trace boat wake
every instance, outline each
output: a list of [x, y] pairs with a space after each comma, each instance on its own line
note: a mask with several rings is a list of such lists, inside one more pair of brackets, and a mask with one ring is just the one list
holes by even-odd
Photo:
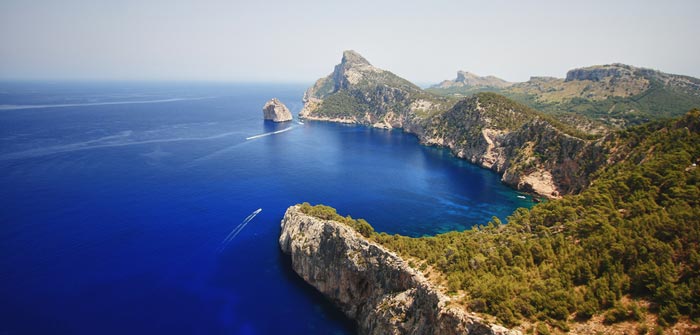
[[251, 140], [273, 135], [285, 132], [293, 129], [297, 127], [296, 126], [292, 126], [281, 130], [265, 133], [248, 137], [246, 137], [246, 140]]
[[239, 134], [239, 132], [228, 132], [200, 137], [178, 137], [155, 139], [131, 140], [133, 131], [124, 131], [119, 134], [81, 142], [32, 149], [0, 155], [0, 161], [28, 158], [50, 155], [59, 153], [106, 148], [131, 146], [136, 145], [155, 144], [194, 141], [205, 141], [218, 139]]
[[214, 97], [197, 97], [193, 98], [172, 98], [168, 99], [146, 100], [120, 101], [102, 102], [82, 103], [60, 104], [31, 105], [0, 105], [0, 110], [14, 110], [27, 109], [50, 108], [75, 107], [92, 106], [110, 105], [133, 104], [142, 104], [161, 103], [182, 101], [195, 100], [210, 99]]
[[230, 232], [222, 242], [218, 252], [223, 252], [229, 244], [247, 225], [252, 219], [262, 211], [262, 207], [253, 212], [248, 216]]

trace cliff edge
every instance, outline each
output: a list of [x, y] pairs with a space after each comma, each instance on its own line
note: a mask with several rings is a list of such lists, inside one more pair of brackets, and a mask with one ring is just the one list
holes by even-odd
[[291, 256], [293, 269], [306, 281], [327, 297], [348, 316], [356, 320], [360, 334], [464, 334], [515, 335], [521, 333], [488, 322], [476, 316], [467, 313], [459, 307], [450, 306], [450, 298], [433, 288], [426, 278], [394, 253], [367, 239], [347, 225], [333, 220], [323, 220], [303, 213], [298, 205], [288, 208], [282, 221], [279, 243], [283, 252]]

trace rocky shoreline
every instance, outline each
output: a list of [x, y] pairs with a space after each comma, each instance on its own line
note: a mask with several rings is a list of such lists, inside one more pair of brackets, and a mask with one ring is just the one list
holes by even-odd
[[343, 313], [357, 322], [359, 334], [437, 334], [518, 335], [522, 333], [488, 322], [477, 316], [467, 313], [461, 307], [450, 305], [450, 298], [439, 291], [419, 272], [413, 269], [400, 256], [369, 240], [345, 224], [330, 220], [324, 220], [304, 214], [298, 205], [288, 208], [282, 221], [279, 241], [282, 252], [290, 255], [294, 271], [341, 309]]

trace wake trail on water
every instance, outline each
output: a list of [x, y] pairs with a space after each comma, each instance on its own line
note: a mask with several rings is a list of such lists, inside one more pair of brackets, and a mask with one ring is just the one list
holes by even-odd
[[262, 211], [262, 208], [259, 208], [246, 217], [246, 218], [231, 231], [221, 243], [219, 250], [221, 252], [226, 249], [226, 248], [230, 243], [247, 225], [257, 215]]
[[273, 135], [285, 132], [293, 129], [297, 127], [296, 126], [292, 126], [281, 130], [265, 133], [248, 137], [246, 137], [246, 140], [251, 140], [259, 138]]
[[182, 142], [191, 141], [205, 141], [218, 139], [238, 134], [240, 132], [228, 132], [202, 137], [181, 137], [157, 139], [137, 140], [125, 140], [132, 135], [133, 131], [126, 131], [116, 135], [108, 136], [93, 140], [68, 144], [45, 147], [0, 155], [0, 161], [43, 156], [59, 153], [115, 147], [123, 147], [127, 146], [160, 143]]
[[[238, 143], [231, 146], [213, 152], [204, 156], [198, 158], [194, 160], [190, 163], [185, 166], [188, 167], [192, 167], [198, 164], [203, 161], [219, 156], [232, 150], [246, 142]], [[260, 134], [244, 138], [248, 141], [289, 131], [297, 127], [298, 126], [293, 126], [276, 131]], [[304, 123], [297, 121], [298, 125], [303, 125]]]
[[168, 99], [146, 100], [119, 101], [105, 102], [83, 103], [59, 104], [31, 105], [0, 105], [0, 110], [14, 110], [27, 109], [50, 108], [75, 107], [90, 106], [112, 105], [131, 104], [144, 104], [159, 103], [183, 101], [196, 100], [210, 99], [215, 97], [196, 97], [192, 98], [172, 98]]

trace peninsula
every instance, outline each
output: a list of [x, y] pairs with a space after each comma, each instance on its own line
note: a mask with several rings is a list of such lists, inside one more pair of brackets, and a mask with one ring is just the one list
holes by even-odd
[[[530, 209], [517, 209], [505, 224], [496, 218], [470, 230], [416, 238], [374, 232], [368, 222], [338, 215], [332, 207], [303, 204], [289, 207], [282, 222], [280, 247], [291, 256], [294, 270], [338, 306], [346, 314], [357, 321], [362, 334], [404, 334], [631, 333], [663, 332], [686, 333], [700, 331], [695, 321], [700, 315], [700, 259], [697, 248], [700, 243], [700, 122], [699, 108], [679, 114], [674, 104], [663, 110], [677, 118], [643, 122], [631, 117], [616, 125], [574, 108], [566, 116], [550, 110], [544, 112], [494, 92], [478, 92], [465, 96], [423, 90], [390, 72], [375, 67], [354, 51], [346, 51], [334, 71], [306, 90], [301, 118], [309, 120], [350, 123], [380, 128], [399, 128], [418, 137], [423, 144], [448, 147], [456, 156], [499, 173], [504, 184], [552, 198]], [[696, 79], [616, 64], [572, 71], [561, 82], [587, 81], [600, 84], [599, 102], [630, 97], [649, 89], [646, 85], [621, 97], [613, 75], [634, 82], [640, 74], [665, 79], [666, 91], [683, 96], [682, 101], [694, 101]], [[466, 87], [481, 81], [465, 76], [462, 84], [443, 84], [442, 88]], [[494, 85], [492, 79], [488, 87], [506, 91], [524, 86], [517, 84]], [[588, 104], [592, 100], [570, 99], [566, 103]], [[660, 85], [658, 81], [648, 79], [648, 85]]]

